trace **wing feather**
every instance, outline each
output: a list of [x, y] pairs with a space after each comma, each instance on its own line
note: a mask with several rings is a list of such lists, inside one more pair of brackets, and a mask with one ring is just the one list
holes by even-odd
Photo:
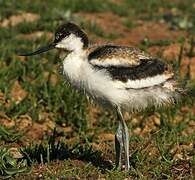
[[159, 59], [153, 58], [142, 51], [136, 48], [120, 46], [107, 45], [105, 46], [98, 47], [91, 52], [88, 57], [89, 62], [96, 70], [100, 70], [104, 71], [111, 76], [113, 80], [121, 81], [126, 88], [143, 88], [160, 84], [173, 77], [172, 69], [169, 66]]
[[93, 50], [93, 51], [89, 53], [88, 58], [89, 62], [93, 65], [104, 66], [104, 67], [115, 66], [121, 66], [128, 67], [141, 64], [140, 63], [140, 59], [149, 59], [150, 57], [150, 56], [139, 49], [132, 47], [121, 46], [111, 45], [103, 45], [105, 46], [100, 46], [94, 49]]

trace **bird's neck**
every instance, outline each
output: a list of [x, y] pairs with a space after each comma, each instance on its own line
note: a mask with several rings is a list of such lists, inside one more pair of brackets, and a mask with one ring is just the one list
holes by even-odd
[[63, 39], [62, 41], [58, 43], [56, 47], [62, 49], [60, 48], [65, 49], [71, 52], [80, 53], [85, 50], [83, 49], [85, 48], [89, 45], [84, 43], [86, 42], [80, 37], [78, 37], [73, 34], [72, 34], [67, 38]]
[[83, 43], [80, 38], [75, 38], [68, 43], [66, 48], [70, 51], [74, 52], [75, 53], [79, 53], [83, 51], [83, 47], [84, 47]]

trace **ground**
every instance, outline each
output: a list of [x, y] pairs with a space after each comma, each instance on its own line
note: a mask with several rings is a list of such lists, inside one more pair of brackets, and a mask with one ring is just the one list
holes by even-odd
[[[1, 39], [0, 46], [0, 165], [0, 178], [25, 179], [195, 179], [195, 106], [194, 102], [195, 78], [195, 54], [194, 50], [195, 20], [195, 0], [182, 1], [178, 0], [169, 1], [163, 0], [154, 1], [150, 0], [139, 1], [117, 0], [60, 0], [56, 2], [36, 0], [32, 4], [31, 0], [15, 1], [0, 1], [0, 35]], [[59, 52], [54, 50], [44, 54], [28, 58], [18, 56], [18, 54], [31, 51], [52, 41], [53, 33], [58, 25], [66, 21], [73, 21], [85, 29], [92, 43], [111, 43], [138, 47], [164, 60], [173, 65], [180, 83], [188, 90], [187, 95], [182, 98], [181, 102], [171, 107], [157, 110], [149, 109], [143, 113], [125, 114], [125, 118], [129, 128], [130, 140], [130, 160], [131, 168], [129, 172], [113, 170], [114, 154], [114, 135], [117, 125], [115, 114], [88, 101], [85, 96], [75, 91], [65, 82], [61, 73], [61, 61], [58, 57]]]

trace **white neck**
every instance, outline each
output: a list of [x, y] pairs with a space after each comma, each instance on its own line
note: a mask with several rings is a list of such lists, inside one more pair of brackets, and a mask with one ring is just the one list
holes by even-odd
[[78, 52], [79, 50], [79, 52], [83, 50], [83, 42], [82, 42], [80, 37], [75, 36], [74, 34], [70, 34], [69, 36], [65, 38], [56, 45], [57, 48], [65, 49], [69, 51], [73, 51]]

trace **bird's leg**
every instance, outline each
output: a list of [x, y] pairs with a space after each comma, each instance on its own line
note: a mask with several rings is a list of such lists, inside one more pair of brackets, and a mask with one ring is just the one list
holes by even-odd
[[122, 141], [125, 154], [125, 169], [127, 172], [130, 168], [129, 157], [129, 135], [127, 126], [124, 119], [121, 111], [119, 107], [117, 111], [119, 119], [122, 126]]
[[122, 137], [122, 125], [120, 120], [118, 126], [115, 136], [115, 144], [116, 158], [115, 169], [117, 169], [121, 166], [121, 162], [122, 148], [123, 144]]

